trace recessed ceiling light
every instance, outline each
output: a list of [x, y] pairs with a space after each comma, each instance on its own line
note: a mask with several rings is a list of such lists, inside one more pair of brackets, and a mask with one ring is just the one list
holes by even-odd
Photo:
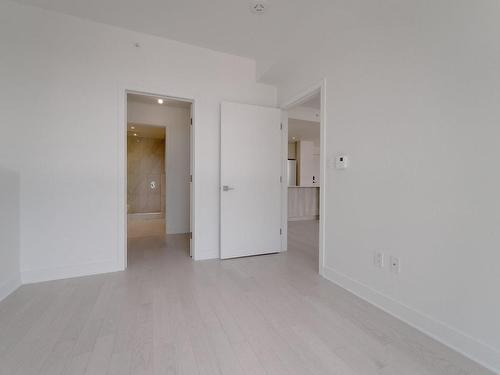
[[135, 130], [135, 126], [131, 126], [130, 128], [131, 130]]
[[137, 133], [134, 133], [133, 136], [137, 136]]
[[296, 140], [296, 137], [292, 137], [293, 140]]
[[164, 102], [164, 100], [162, 99], [157, 99], [158, 104], [163, 104]]

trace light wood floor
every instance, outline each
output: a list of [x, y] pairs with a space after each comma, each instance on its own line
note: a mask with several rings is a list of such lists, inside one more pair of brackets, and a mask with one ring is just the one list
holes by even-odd
[[290, 226], [290, 248], [287, 253], [222, 261], [192, 262], [187, 254], [187, 239], [182, 236], [168, 236], [166, 241], [158, 238], [133, 239], [129, 247], [129, 268], [123, 272], [22, 286], [0, 304], [0, 374], [24, 374], [198, 374], [253, 375], [328, 374], [349, 375], [378, 374], [387, 375], [474, 374], [492, 374], [322, 278], [317, 275], [317, 222], [292, 222]]
[[132, 215], [128, 215], [127, 224], [127, 239], [146, 237], [151, 236], [156, 236], [161, 237], [165, 235], [166, 223], [164, 218], [136, 218]]

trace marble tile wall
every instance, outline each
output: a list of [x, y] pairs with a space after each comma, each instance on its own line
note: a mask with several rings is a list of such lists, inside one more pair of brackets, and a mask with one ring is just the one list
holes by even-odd
[[[128, 172], [127, 185], [128, 213], [165, 212], [165, 139], [146, 138], [129, 136], [127, 140], [127, 174]], [[154, 181], [154, 187], [151, 185]]]

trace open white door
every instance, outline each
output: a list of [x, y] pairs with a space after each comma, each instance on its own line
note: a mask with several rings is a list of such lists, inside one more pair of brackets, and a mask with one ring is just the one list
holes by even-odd
[[221, 225], [221, 259], [279, 252], [281, 248], [281, 202], [282, 142], [280, 121], [281, 110], [274, 108], [223, 102], [221, 106], [221, 193], [220, 197]]

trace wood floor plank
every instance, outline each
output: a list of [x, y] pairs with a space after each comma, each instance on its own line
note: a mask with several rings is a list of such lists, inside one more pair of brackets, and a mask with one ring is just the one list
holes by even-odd
[[108, 372], [109, 365], [111, 358], [114, 340], [114, 336], [110, 335], [111, 336], [103, 336], [99, 338], [96, 342], [88, 363], [85, 374], [88, 375], [106, 375]]
[[182, 234], [162, 237], [133, 238], [128, 245], [128, 269], [124, 272], [62, 280], [23, 286], [0, 303], [0, 375], [97, 375], [101, 374], [278, 375], [493, 375], [489, 371], [321, 277], [318, 273], [318, 222], [289, 222], [289, 249], [286, 253], [229, 260], [192, 262], [188, 254], [188, 238]]

